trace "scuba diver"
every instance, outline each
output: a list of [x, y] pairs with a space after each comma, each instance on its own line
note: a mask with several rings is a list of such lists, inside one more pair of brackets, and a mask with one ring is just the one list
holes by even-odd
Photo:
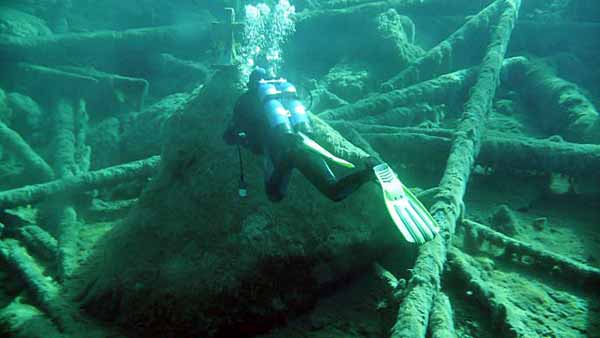
[[[264, 155], [265, 163], [265, 185], [268, 198], [275, 203], [284, 198], [293, 169], [297, 168], [320, 192], [333, 201], [341, 201], [365, 183], [375, 177], [372, 167], [376, 164], [374, 159], [370, 158], [365, 168], [340, 179], [335, 176], [325, 160], [309, 148], [302, 146], [303, 138], [313, 133], [308, 116], [303, 106], [297, 98], [294, 86], [283, 79], [267, 81], [267, 72], [261, 67], [252, 72], [248, 85], [248, 91], [239, 98], [234, 109], [234, 115], [224, 135], [225, 140], [229, 145], [240, 144], [258, 155]], [[285, 104], [289, 105], [291, 109], [287, 110]], [[276, 97], [281, 94], [281, 100]], [[346, 167], [353, 167], [349, 163]]]
[[295, 86], [286, 80], [269, 77], [263, 68], [258, 67], [251, 73], [247, 86], [247, 91], [239, 97], [236, 103], [233, 116], [223, 136], [226, 143], [245, 147], [255, 154], [264, 156], [265, 188], [269, 200], [277, 203], [285, 197], [293, 169], [297, 169], [324, 195], [334, 201], [341, 201], [369, 181], [379, 181], [383, 189], [387, 207], [390, 215], [408, 242], [423, 243], [434, 238], [439, 229], [429, 213], [407, 188], [403, 186], [389, 166], [372, 157], [366, 158], [361, 168], [341, 178], [335, 176], [326, 160], [348, 168], [356, 168], [353, 164], [330, 153], [310, 138], [313, 133], [308, 113], [298, 97]]

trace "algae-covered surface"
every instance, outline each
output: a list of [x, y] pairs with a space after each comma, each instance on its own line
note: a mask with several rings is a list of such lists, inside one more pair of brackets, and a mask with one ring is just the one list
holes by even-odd
[[[128, 1], [57, 0], [53, 1], [5, 1], [0, 4], [0, 337], [423, 337], [600, 337], [600, 104], [600, 2], [579, 0], [421, 0], [402, 0]], [[314, 140], [332, 153], [363, 168], [368, 156], [387, 162], [434, 216], [442, 231], [435, 239], [420, 246], [406, 242], [387, 213], [381, 189], [375, 181], [367, 182], [340, 203], [329, 200], [296, 170], [283, 201], [271, 202], [264, 188], [265, 156], [227, 145], [222, 137], [251, 72], [257, 65], [292, 82], [311, 119]], [[329, 162], [338, 178], [354, 172]], [[244, 186], [248, 196], [237, 193]]]

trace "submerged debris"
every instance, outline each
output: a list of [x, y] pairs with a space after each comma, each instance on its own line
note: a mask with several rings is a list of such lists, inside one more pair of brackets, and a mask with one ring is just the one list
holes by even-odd
[[[394, 337], [599, 336], [600, 309], [595, 303], [600, 275], [600, 236], [593, 225], [599, 214], [600, 122], [596, 106], [600, 46], [595, 39], [600, 6], [584, 1], [358, 0], [231, 2], [226, 23], [222, 3], [197, 1], [185, 3], [56, 0], [52, 1], [7, 1], [0, 9], [0, 193], [0, 336], [115, 336], [210, 337], [389, 336]], [[309, 137], [336, 156], [361, 168], [375, 161], [387, 162], [432, 213], [442, 232], [421, 247], [405, 242], [387, 214], [380, 187], [369, 182], [345, 201], [333, 204], [311, 185], [315, 177], [292, 176], [286, 200], [273, 204], [264, 195], [263, 162], [259, 155], [226, 146], [221, 135], [251, 72], [257, 64], [294, 83], [314, 130]], [[217, 54], [230, 56], [229, 63], [214, 60]], [[351, 169], [332, 167], [341, 178]], [[235, 194], [242, 182], [248, 195]]]
[[509, 206], [505, 205], [500, 205], [493, 213], [490, 219], [490, 223], [493, 228], [498, 231], [506, 235], [513, 236], [517, 234], [519, 230], [519, 222], [517, 217], [515, 213]]

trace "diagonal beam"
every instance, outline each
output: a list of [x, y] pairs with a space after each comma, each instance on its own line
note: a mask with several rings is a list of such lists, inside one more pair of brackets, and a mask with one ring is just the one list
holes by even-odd
[[465, 10], [476, 9], [490, 1], [486, 0], [483, 3], [470, 0], [387, 0], [383, 1], [379, 0], [335, 0], [322, 4], [320, 9], [304, 11], [296, 15], [296, 20], [302, 24], [313, 24], [315, 20], [332, 19], [350, 15], [364, 16], [375, 15], [390, 9], [394, 9], [401, 13], [431, 13], [434, 9], [438, 14], [441, 10], [445, 13], [464, 13]]
[[[444, 74], [437, 77], [402, 88], [383, 93], [376, 94], [364, 99], [337, 108], [326, 110], [318, 114], [320, 117], [327, 120], [355, 120], [364, 119], [371, 116], [383, 116], [387, 114], [393, 115], [397, 109], [411, 106], [419, 103], [426, 102], [431, 105], [452, 103], [467, 95], [467, 90], [476, 83], [479, 67], [471, 67]], [[512, 65], [519, 62], [519, 57], [505, 59], [503, 66], [503, 73], [506, 67], [512, 67]], [[519, 71], [511, 71], [515, 74]], [[393, 119], [392, 115], [389, 119]]]
[[395, 90], [360, 100], [352, 104], [345, 105], [338, 108], [325, 111], [319, 114], [319, 117], [328, 120], [350, 120], [362, 118], [366, 116], [380, 114], [400, 106], [409, 106], [416, 103], [427, 102], [430, 104], [440, 104], [447, 103], [449, 97], [454, 98], [474, 84], [477, 76], [477, 68], [470, 68], [443, 75], [431, 80], [425, 81], [406, 88]]
[[80, 175], [61, 179], [41, 184], [27, 186], [20, 188], [0, 192], [0, 209], [7, 209], [19, 206], [38, 203], [42, 201], [47, 200], [62, 194], [75, 194], [99, 188], [113, 186], [117, 184], [140, 178], [148, 177], [152, 175], [160, 163], [160, 156], [156, 156], [145, 159], [85, 173]]
[[27, 88], [28, 94], [32, 96], [50, 96], [48, 92], [64, 97], [84, 97], [88, 103], [94, 103], [97, 110], [104, 110], [124, 104], [127, 104], [137, 111], [142, 109], [144, 101], [148, 91], [149, 85], [147, 80], [140, 78], [136, 78], [101, 72], [93, 68], [74, 67], [70, 66], [50, 67], [22, 62], [10, 65], [7, 73], [11, 82], [11, 86]]
[[74, 326], [75, 322], [72, 316], [75, 312], [75, 307], [64, 301], [60, 294], [60, 286], [50, 278], [44, 274], [43, 270], [20, 244], [16, 240], [10, 239], [0, 240], [0, 258], [8, 265], [19, 274], [26, 284], [35, 301], [40, 307], [54, 321], [61, 331], [67, 331]]
[[444, 338], [457, 337], [454, 325], [454, 314], [448, 296], [441, 291], [439, 291], [435, 297], [435, 299], [430, 319], [431, 323], [430, 330], [430, 338]]
[[31, 183], [50, 180], [54, 177], [54, 173], [52, 169], [42, 157], [38, 155], [24, 139], [15, 131], [9, 128], [7, 125], [0, 121], [0, 145], [13, 154], [21, 161], [22, 161], [26, 169], [29, 170], [34, 178]]
[[498, 336], [507, 337], [523, 337], [528, 336], [523, 331], [521, 326], [513, 324], [517, 321], [518, 315], [508, 303], [507, 305], [507, 300], [496, 292], [484, 279], [479, 270], [469, 263], [465, 254], [455, 247], [451, 247], [448, 254], [450, 259], [449, 262], [453, 272], [473, 293], [478, 302], [482, 304], [489, 313], [493, 322], [500, 331]]
[[56, 63], [65, 64], [65, 60], [80, 59], [87, 57], [99, 58], [105, 54], [109, 60], [114, 59], [115, 54], [140, 55], [155, 52], [167, 52], [179, 49], [208, 48], [210, 44], [211, 25], [208, 21], [200, 24], [178, 25], [130, 29], [122, 31], [100, 31], [81, 33], [56, 34], [43, 37], [29, 37], [25, 38], [12, 36], [0, 35], [0, 59], [4, 60], [37, 62], [45, 64], [50, 63]]
[[503, 70], [503, 80], [518, 90], [524, 101], [530, 105], [530, 110], [545, 132], [559, 134], [571, 142], [591, 143], [598, 144], [600, 140], [600, 115], [593, 103], [579, 86], [557, 76], [546, 68], [539, 65], [523, 57], [516, 57], [507, 62]]
[[447, 73], [453, 69], [454, 57], [456, 50], [467, 50], [479, 36], [484, 35], [491, 25], [491, 21], [498, 17], [505, 9], [508, 5], [506, 1], [502, 0], [497, 0], [476, 15], [469, 19], [466, 23], [447, 38], [431, 49], [424, 55], [416, 60], [404, 70], [397, 75], [382, 84], [382, 90], [387, 91], [408, 86], [431, 78], [438, 74]]
[[[489, 131], [483, 139], [480, 153], [477, 159], [477, 164], [493, 168], [500, 171], [518, 171], [556, 173], [560, 173], [572, 176], [596, 176], [600, 166], [600, 145], [590, 144], [583, 144], [532, 138]], [[447, 156], [450, 150], [453, 135], [453, 131], [448, 129], [402, 128], [387, 126], [377, 126], [351, 122], [346, 124], [352, 127], [364, 137], [375, 149], [379, 149], [385, 155], [389, 154], [395, 156], [402, 162], [419, 165], [433, 162]], [[423, 158], [422, 153], [428, 153], [427, 158]], [[386, 153], [386, 148], [394, 151]], [[336, 129], [339, 123], [332, 124]]]
[[432, 213], [443, 229], [439, 236], [432, 241], [421, 246], [413, 272], [413, 276], [407, 285], [408, 293], [399, 308], [396, 322], [392, 330], [392, 337], [426, 337], [428, 323], [435, 296], [440, 287], [441, 274], [447, 258], [447, 248], [455, 229], [455, 224], [460, 215], [462, 202], [468, 180], [480, 149], [483, 131], [499, 81], [500, 73], [510, 38], [517, 19], [521, 4], [521, 0], [505, 0], [509, 6], [503, 12], [496, 28], [491, 37], [490, 42], [480, 68], [477, 81], [465, 106], [465, 112], [455, 134], [447, 164], [440, 186], [440, 191], [436, 197], [437, 202], [432, 206]]
[[[54, 161], [55, 170], [59, 178], [68, 178], [76, 175], [78, 171], [77, 164], [75, 157], [77, 144], [75, 120], [77, 115], [75, 104], [65, 99], [60, 99], [55, 103], [53, 124], [55, 131], [53, 139]], [[75, 269], [75, 257], [77, 250], [76, 246], [77, 242], [77, 216], [76, 211], [71, 202], [65, 201], [56, 201], [58, 204], [53, 203], [54, 201], [48, 201], [51, 203], [47, 206], [55, 215], [52, 221], [56, 223], [58, 247], [57, 256], [59, 275], [61, 279], [66, 276], [70, 276]]]
[[530, 244], [519, 241], [496, 231], [486, 226], [473, 221], [465, 220], [462, 224], [468, 229], [472, 230], [484, 239], [494, 244], [505, 248], [510, 252], [515, 253], [521, 256], [528, 256], [532, 258], [534, 266], [539, 267], [539, 271], [559, 271], [560, 277], [566, 279], [576, 286], [583, 286], [593, 291], [600, 283], [600, 269], [592, 267], [556, 253], [537, 248]]

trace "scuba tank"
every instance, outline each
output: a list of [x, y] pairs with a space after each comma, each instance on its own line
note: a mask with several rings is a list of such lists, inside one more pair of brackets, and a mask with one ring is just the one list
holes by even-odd
[[290, 119], [290, 114], [280, 101], [281, 92], [277, 87], [277, 82], [272, 80], [270, 81], [260, 80], [258, 87], [258, 96], [267, 119], [270, 129], [282, 134], [293, 134], [294, 131]]
[[266, 115], [269, 127], [277, 133], [284, 134], [295, 134], [296, 132], [311, 133], [312, 129], [306, 109], [299, 99], [297, 93], [295, 86], [282, 78], [275, 80], [260, 80], [258, 88], [258, 96]]
[[305, 107], [299, 99], [296, 88], [293, 84], [286, 81], [280, 84], [280, 89], [282, 92], [282, 99], [284, 107], [290, 112], [290, 121], [295, 131], [304, 133], [305, 134], [310, 134], [313, 130]]

